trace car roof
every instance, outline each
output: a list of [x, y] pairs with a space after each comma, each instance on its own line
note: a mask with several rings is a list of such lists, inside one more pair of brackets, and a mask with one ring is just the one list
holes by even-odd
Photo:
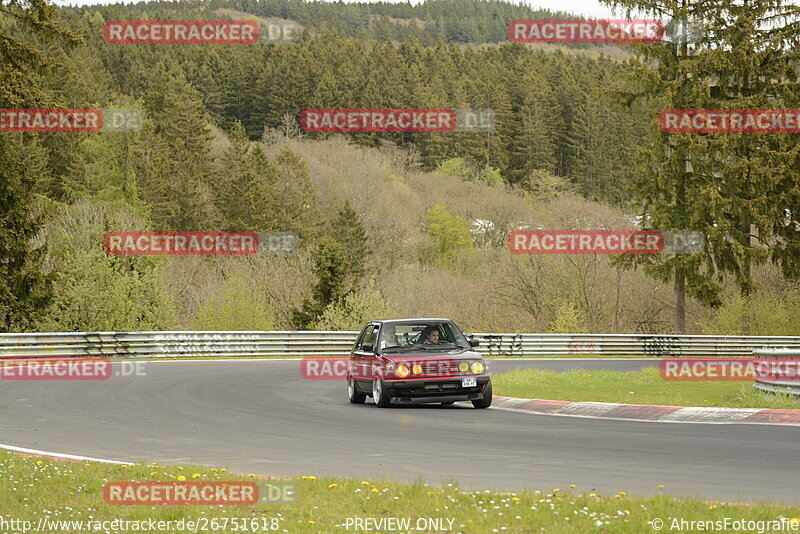
[[388, 324], [402, 323], [415, 322], [427, 321], [446, 322], [452, 322], [452, 320], [447, 318], [410, 318], [408, 319], [403, 319], [381, 320], [371, 321], [371, 323]]

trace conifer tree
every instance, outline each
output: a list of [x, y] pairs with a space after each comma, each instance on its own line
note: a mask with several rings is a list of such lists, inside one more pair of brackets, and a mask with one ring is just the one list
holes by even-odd
[[[41, 208], [36, 202], [35, 189], [44, 172], [44, 165], [38, 145], [29, 134], [14, 134], [2, 133], [0, 137], [0, 329], [7, 331], [28, 329], [52, 298], [51, 276], [46, 273], [43, 266], [45, 250], [33, 243], [43, 223]], [[52, 104], [54, 100], [40, 84], [36, 74], [53, 72], [55, 58], [49, 43], [59, 41], [69, 48], [79, 42], [79, 38], [62, 27], [58, 20], [57, 8], [43, 0], [24, 0], [12, 1], [0, 0], [0, 12], [4, 15], [0, 29], [0, 108], [33, 107]], [[26, 146], [30, 143], [38, 148], [26, 155]], [[8, 135], [14, 135], [17, 139], [9, 140]]]

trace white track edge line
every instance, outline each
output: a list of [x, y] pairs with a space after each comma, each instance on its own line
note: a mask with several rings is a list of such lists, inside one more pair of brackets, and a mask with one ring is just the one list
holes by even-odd
[[511, 408], [496, 406], [490, 406], [489, 409], [508, 411], [533, 415], [563, 417], [568, 417], [588, 419], [605, 420], [669, 424], [695, 424], [718, 425], [768, 425], [773, 426], [796, 427], [800, 425], [792, 423], [766, 422], [758, 421], [748, 421], [744, 420], [736, 421], [680, 421], [649, 419], [627, 418], [600, 416], [594, 416], [552, 413], [538, 412], [515, 408]]
[[90, 461], [113, 464], [124, 465], [135, 465], [133, 462], [125, 462], [107, 459], [98, 458], [59, 453], [27, 448], [12, 446], [13, 445], [0, 444], [0, 449], [4, 449], [12, 451], [57, 458], [61, 458], [75, 460]]

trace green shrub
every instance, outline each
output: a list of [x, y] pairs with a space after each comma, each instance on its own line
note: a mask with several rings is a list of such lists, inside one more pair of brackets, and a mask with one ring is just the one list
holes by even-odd
[[424, 220], [427, 226], [426, 233], [435, 240], [435, 251], [440, 260], [449, 260], [458, 250], [474, 248], [474, 246], [468, 221], [462, 217], [450, 214], [445, 206], [438, 204], [427, 210]]
[[563, 302], [557, 310], [555, 319], [550, 323], [549, 328], [550, 332], [557, 333], [581, 333], [585, 332], [585, 317], [583, 311], [577, 306], [570, 302]]
[[151, 269], [131, 270], [119, 257], [109, 256], [99, 251], [77, 251], [67, 256], [61, 264], [54, 287], [55, 299], [37, 328], [42, 331], [132, 331], [169, 329], [174, 319], [172, 300], [163, 282], [161, 263], [156, 263]]
[[461, 158], [451, 158], [446, 160], [445, 160], [438, 164], [434, 172], [441, 174], [445, 174], [459, 177], [466, 182], [471, 179], [473, 172], [466, 162]]
[[744, 298], [741, 294], [737, 293], [724, 301], [722, 306], [715, 313], [711, 320], [707, 323], [702, 325], [704, 333], [710, 335], [742, 335], [745, 331], [745, 326], [749, 327], [747, 331], [748, 335], [781, 336], [787, 336], [796, 335], [800, 327], [800, 319], [797, 314], [797, 299], [793, 294], [784, 299], [765, 294], [754, 294]]
[[494, 167], [490, 166], [485, 166], [478, 174], [478, 180], [483, 182], [490, 186], [500, 185], [503, 181], [503, 179], [500, 170]]
[[391, 318], [397, 315], [394, 308], [381, 294], [375, 287], [374, 281], [370, 281], [365, 288], [350, 293], [341, 301], [330, 304], [324, 311], [320, 318], [312, 327], [317, 330], [360, 330], [366, 322], [373, 320]]
[[265, 294], [254, 289], [250, 281], [241, 276], [233, 276], [226, 281], [221, 291], [205, 300], [199, 307], [192, 322], [192, 330], [232, 331], [275, 330], [274, 311]]

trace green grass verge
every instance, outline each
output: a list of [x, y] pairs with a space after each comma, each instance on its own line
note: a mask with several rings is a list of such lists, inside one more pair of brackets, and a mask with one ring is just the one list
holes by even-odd
[[657, 368], [650, 367], [638, 372], [624, 372], [601, 370], [571, 370], [563, 372], [533, 369], [516, 370], [492, 377], [494, 393], [501, 396], [574, 401], [585, 401], [683, 406], [698, 406], [746, 408], [800, 409], [800, 405], [791, 395], [765, 393], [755, 389], [751, 382], [669, 381], [662, 379]]
[[[732, 518], [757, 521], [789, 520], [799, 522], [800, 509], [788, 505], [719, 503], [657, 495], [649, 498], [630, 497], [622, 487], [616, 495], [597, 495], [570, 487], [524, 492], [461, 491], [455, 483], [430, 486], [421, 482], [409, 485], [380, 480], [334, 479], [310, 475], [293, 479], [299, 488], [299, 501], [293, 504], [248, 506], [123, 506], [106, 504], [103, 499], [103, 483], [110, 481], [138, 480], [165, 481], [183, 476], [191, 480], [254, 480], [248, 476], [234, 475], [223, 470], [188, 466], [162, 466], [144, 463], [125, 467], [107, 464], [64, 461], [17, 454], [0, 450], [0, 515], [3, 520], [30, 520], [36, 525], [40, 517], [47, 516], [52, 520], [159, 520], [231, 518], [255, 518], [269, 523], [273, 517], [280, 526], [275, 532], [302, 533], [348, 532], [344, 527], [346, 518], [410, 518], [413, 526], [418, 518], [454, 518], [452, 533], [533, 532], [594, 533], [639, 533], [652, 531], [647, 522], [659, 517], [669, 525], [670, 518], [710, 521]], [[217, 528], [205, 532], [235, 532]], [[659, 487], [655, 492], [667, 491]]]

